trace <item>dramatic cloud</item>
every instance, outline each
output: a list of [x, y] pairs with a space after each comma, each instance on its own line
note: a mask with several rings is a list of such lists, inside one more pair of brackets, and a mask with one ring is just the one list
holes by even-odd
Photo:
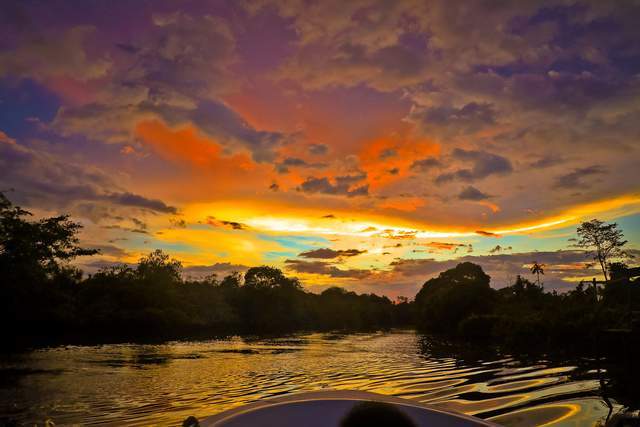
[[543, 168], [547, 168], [562, 164], [566, 162], [566, 159], [560, 157], [548, 155], [547, 156], [541, 157], [534, 161], [528, 164], [529, 167], [539, 169]]
[[340, 269], [330, 263], [321, 261], [307, 261], [286, 259], [285, 264], [286, 268], [297, 273], [302, 273], [324, 275], [336, 278], [363, 279], [371, 274], [370, 270], [354, 269]]
[[433, 241], [423, 245], [429, 248], [436, 251], [452, 251], [456, 252], [460, 248], [471, 248], [471, 245], [458, 243], [442, 242]]
[[271, 161], [275, 156], [273, 150], [289, 137], [282, 133], [257, 130], [236, 112], [215, 96], [234, 80], [228, 69], [236, 59], [234, 53], [235, 41], [227, 23], [222, 19], [208, 15], [195, 17], [179, 12], [154, 16], [148, 39], [139, 41], [144, 44], [138, 47], [136, 42], [117, 44], [123, 66], [112, 69], [108, 74], [109, 84], [105, 85], [104, 90], [95, 94], [93, 102], [75, 107], [61, 108], [53, 124], [63, 133], [69, 135], [83, 134], [93, 138], [117, 142], [130, 142], [132, 130], [137, 122], [150, 118], [158, 118], [173, 126], [193, 124], [208, 135], [231, 148], [240, 147], [248, 149], [257, 162]]
[[302, 159], [298, 158], [291, 157], [287, 157], [281, 162], [276, 164], [276, 168], [279, 173], [288, 173], [291, 168], [305, 168], [318, 169], [325, 168], [327, 165], [323, 163], [310, 163]]
[[333, 250], [329, 248], [321, 248], [317, 249], [303, 252], [298, 255], [298, 256], [306, 258], [325, 259], [330, 259], [344, 257], [351, 257], [359, 255], [368, 252], [365, 250], [352, 249], [342, 250]]
[[607, 173], [606, 169], [599, 165], [594, 165], [576, 169], [569, 173], [564, 175], [558, 176], [555, 181], [554, 188], [578, 190], [581, 186], [585, 185], [586, 181], [590, 178], [603, 175]]
[[86, 201], [103, 202], [125, 207], [139, 208], [160, 213], [176, 213], [178, 209], [158, 199], [152, 199], [127, 191], [122, 191], [109, 175], [100, 169], [68, 161], [51, 154], [23, 146], [0, 131], [0, 188], [14, 188], [16, 195], [16, 201], [39, 207], [68, 207], [73, 204]]
[[472, 164], [471, 168], [464, 168], [442, 174], [436, 178], [436, 182], [442, 183], [454, 180], [458, 180], [471, 182], [485, 178], [491, 175], [503, 175], [511, 173], [513, 169], [511, 162], [505, 157], [495, 154], [482, 151], [467, 150], [456, 148], [451, 154], [453, 159]]
[[442, 106], [419, 109], [412, 111], [410, 117], [412, 120], [420, 122], [425, 132], [445, 138], [450, 136], [454, 136], [460, 134], [471, 134], [479, 131], [488, 126], [495, 124], [496, 118], [496, 112], [494, 108], [491, 104], [485, 103], [480, 104], [475, 102], [471, 102], [459, 108]]
[[319, 193], [333, 195], [342, 195], [350, 197], [360, 196], [364, 196], [368, 195], [368, 184], [356, 185], [357, 184], [365, 179], [367, 175], [362, 174], [339, 176], [332, 181], [325, 177], [319, 178], [309, 177], [298, 187], [299, 191], [311, 194]]
[[54, 77], [70, 77], [81, 80], [89, 80], [105, 76], [112, 64], [105, 58], [90, 58], [85, 52], [84, 43], [87, 38], [96, 36], [96, 28], [91, 26], [77, 26], [46, 37], [42, 35], [28, 38], [27, 33], [23, 33], [24, 38], [18, 41], [15, 50], [3, 49], [0, 53], [0, 77], [13, 76], [43, 80]]
[[467, 186], [459, 193], [457, 197], [461, 200], [467, 200], [476, 201], [485, 200], [492, 197], [482, 192], [476, 188], [472, 186]]
[[[13, 2], [0, 15], [0, 190], [36, 214], [69, 213], [85, 226], [81, 238], [88, 246], [104, 248], [103, 262], [129, 261], [156, 247], [165, 249], [195, 271], [219, 266], [272, 265], [300, 273], [305, 286], [328, 286], [340, 277], [352, 289], [390, 293], [415, 291], [423, 276], [403, 275], [409, 268], [441, 270], [451, 265], [447, 259], [471, 251], [490, 269], [497, 287], [516, 274], [526, 274], [528, 261], [506, 248], [537, 248], [542, 255], [562, 249], [580, 221], [593, 218], [621, 222], [631, 251], [639, 246], [635, 228], [640, 210], [640, 78], [640, 8], [633, 2], [564, 1], [488, 2], [344, 0], [263, 0], [245, 2], [110, 2], [108, 13], [94, 2], [58, 2], [44, 12], [39, 2]], [[585, 271], [551, 268], [544, 281], [561, 286]], [[431, 252], [436, 260], [401, 260]]]
[[106, 200], [121, 205], [125, 206], [138, 207], [164, 213], [177, 213], [177, 208], [170, 206], [168, 206], [160, 200], [154, 199], [149, 199], [139, 195], [127, 192], [122, 193], [109, 193], [104, 195], [98, 196], [98, 199]]
[[480, 230], [476, 230], [475, 233], [481, 236], [488, 237], [500, 237], [498, 234], [486, 231]]
[[412, 163], [410, 167], [412, 171], [419, 172], [426, 172], [431, 170], [442, 166], [442, 163], [437, 159], [432, 157], [428, 157], [428, 158], [417, 160]]
[[225, 220], [216, 219], [216, 218], [212, 216], [207, 216], [206, 223], [214, 227], [224, 227], [229, 228], [235, 230], [245, 230], [249, 227], [244, 224], [238, 222]]

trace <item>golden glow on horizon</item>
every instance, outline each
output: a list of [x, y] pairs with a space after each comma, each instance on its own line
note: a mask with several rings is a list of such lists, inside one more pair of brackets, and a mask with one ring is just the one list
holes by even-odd
[[[159, 217], [151, 224], [156, 231], [153, 238], [170, 246], [171, 253], [187, 265], [208, 265], [221, 261], [237, 264], [248, 265], [270, 264], [286, 267], [285, 260], [295, 257], [304, 250], [297, 246], [284, 246], [278, 237], [302, 236], [307, 247], [327, 246], [335, 250], [357, 248], [368, 249], [366, 254], [342, 260], [340, 269], [367, 270], [377, 276], [387, 271], [390, 259], [411, 257], [414, 252], [430, 253], [430, 257], [441, 260], [459, 256], [453, 251], [431, 251], [422, 247], [430, 241], [459, 241], [464, 238], [482, 238], [481, 230], [489, 236], [513, 235], [538, 233], [560, 227], [566, 227], [593, 216], [603, 217], [637, 212], [640, 205], [640, 198], [636, 196], [625, 196], [616, 199], [601, 201], [573, 208], [562, 215], [531, 223], [516, 224], [506, 227], [484, 229], [474, 228], [459, 230], [429, 229], [417, 223], [410, 224], [406, 219], [369, 215], [359, 212], [351, 214], [347, 211], [292, 207], [272, 202], [238, 201], [220, 201], [212, 203], [187, 205], [178, 217], [186, 222], [186, 227], [166, 227], [166, 220]], [[327, 285], [336, 279], [322, 274], [297, 272], [307, 285]], [[129, 252], [126, 261], [133, 262], [146, 251], [139, 246]], [[356, 273], [353, 277], [339, 277], [342, 282], [358, 280]], [[239, 228], [223, 223], [231, 221], [238, 224]], [[584, 277], [571, 277], [568, 281], [578, 281]], [[208, 221], [208, 217], [215, 217], [217, 221]]]
[[[409, 224], [406, 219], [391, 218], [378, 215], [368, 218], [360, 213], [342, 213], [335, 217], [328, 218], [318, 215], [318, 209], [291, 208], [286, 206], [259, 206], [249, 203], [237, 203], [216, 202], [209, 204], [191, 205], [184, 210], [186, 220], [194, 222], [201, 221], [209, 215], [245, 224], [255, 230], [278, 233], [297, 233], [361, 237], [414, 237], [419, 239], [438, 238], [455, 238], [475, 236], [479, 230], [488, 234], [500, 235], [525, 233], [550, 229], [573, 224], [595, 215], [610, 215], [615, 217], [640, 212], [640, 195], [629, 195], [613, 199], [598, 201], [574, 207], [559, 215], [531, 223], [514, 224], [499, 228], [462, 227], [450, 230], [428, 229], [417, 223]], [[272, 214], [279, 210], [283, 214]], [[347, 215], [352, 219], [341, 219]]]

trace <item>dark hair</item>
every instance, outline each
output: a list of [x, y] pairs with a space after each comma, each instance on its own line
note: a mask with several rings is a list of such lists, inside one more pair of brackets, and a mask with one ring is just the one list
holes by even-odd
[[372, 427], [376, 426], [395, 427], [416, 427], [415, 423], [403, 412], [393, 405], [381, 402], [369, 401], [357, 404], [353, 407], [341, 422], [340, 427]]

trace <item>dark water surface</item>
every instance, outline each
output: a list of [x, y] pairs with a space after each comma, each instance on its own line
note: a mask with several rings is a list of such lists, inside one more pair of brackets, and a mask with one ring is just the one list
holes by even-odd
[[[526, 360], [494, 353], [474, 354], [445, 347], [411, 331], [384, 333], [338, 335], [312, 334], [272, 339], [232, 339], [190, 342], [174, 342], [157, 345], [126, 344], [93, 346], [69, 346], [44, 349], [4, 357], [0, 363], [0, 419], [11, 419], [31, 425], [50, 419], [57, 424], [177, 425], [189, 415], [203, 417], [255, 400], [283, 394], [329, 388], [363, 390], [413, 399], [493, 420], [503, 425], [595, 425], [603, 422], [610, 408], [601, 397], [599, 375], [594, 361], [584, 360], [558, 362], [539, 357]], [[621, 407], [613, 400], [613, 412]]]

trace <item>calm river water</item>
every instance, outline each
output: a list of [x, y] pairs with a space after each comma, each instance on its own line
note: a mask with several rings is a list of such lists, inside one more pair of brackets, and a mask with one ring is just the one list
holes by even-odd
[[592, 362], [581, 360], [556, 362], [539, 357], [525, 360], [506, 355], [470, 353], [435, 344], [428, 338], [409, 331], [383, 333], [338, 335], [312, 334], [272, 339], [237, 338], [194, 342], [175, 342], [158, 345], [121, 344], [117, 345], [55, 347], [4, 357], [0, 363], [0, 420], [14, 420], [31, 426], [50, 418], [55, 424], [178, 425], [189, 415], [202, 417], [255, 400], [288, 393], [329, 388], [363, 390], [409, 398], [493, 420], [503, 425], [597, 425], [607, 416], [608, 407], [600, 396], [599, 376]]

